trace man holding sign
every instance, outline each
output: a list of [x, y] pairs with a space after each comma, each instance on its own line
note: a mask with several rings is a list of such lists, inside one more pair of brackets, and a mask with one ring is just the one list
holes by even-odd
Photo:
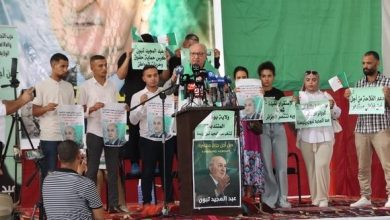
[[[384, 114], [359, 114], [355, 130], [355, 142], [359, 166], [358, 178], [360, 187], [361, 198], [356, 202], [349, 205], [352, 207], [356, 207], [371, 206], [371, 172], [372, 146], [376, 152], [384, 170], [386, 185], [386, 190], [389, 198], [385, 205], [386, 208], [390, 208], [390, 124], [390, 110], [389, 106], [390, 100], [390, 92], [389, 88], [390, 84], [390, 79], [385, 77], [377, 70], [380, 63], [380, 59], [378, 53], [374, 51], [369, 51], [364, 54], [362, 62], [364, 77], [356, 83], [356, 88], [367, 87], [383, 87], [386, 105]], [[347, 89], [344, 94], [345, 98], [349, 99], [351, 95], [351, 90]]]

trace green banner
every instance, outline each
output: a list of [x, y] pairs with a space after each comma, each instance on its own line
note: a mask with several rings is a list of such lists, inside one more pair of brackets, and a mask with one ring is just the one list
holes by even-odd
[[383, 87], [364, 87], [362, 88], [350, 88], [351, 92], [351, 95], [349, 99], [349, 114], [384, 114], [385, 110], [385, 99], [383, 91]]
[[313, 101], [303, 104], [297, 104], [296, 107], [296, 129], [305, 128], [318, 127], [331, 126], [331, 114], [330, 110], [329, 101], [328, 100], [325, 100], [321, 101]]
[[292, 97], [293, 96], [290, 96], [286, 97], [282, 97], [278, 100], [274, 99], [275, 98], [264, 97], [263, 121], [265, 123], [274, 123], [291, 122], [295, 122], [295, 113], [296, 111], [295, 106], [295, 102], [293, 102]]
[[234, 115], [235, 115], [234, 111], [222, 110], [215, 110], [210, 113], [195, 129], [194, 139], [198, 140], [203, 139], [220, 139], [235, 138], [235, 119]]
[[[305, 71], [312, 69], [317, 70], [320, 74], [320, 88], [324, 89], [329, 88], [328, 80], [337, 72], [346, 71], [351, 85], [362, 77], [361, 61], [363, 54], [369, 50], [374, 50], [381, 54], [381, 0], [323, 0], [319, 1], [307, 0], [244, 0], [240, 1], [234, 0], [224, 0], [220, 2], [222, 6], [223, 38], [226, 73], [232, 74], [234, 69], [238, 64], [247, 67], [251, 78], [258, 78], [257, 68], [262, 61], [270, 60], [276, 65], [276, 76], [274, 86], [284, 91], [289, 90], [296, 90], [301, 87]], [[363, 35], [361, 27], [369, 27], [370, 31]]]
[[193, 140], [193, 178], [194, 182], [193, 187], [194, 208], [198, 209], [207, 208], [241, 207], [241, 181], [240, 176], [241, 172], [240, 165], [240, 152], [239, 139], [216, 140]]
[[146, 65], [153, 65], [157, 67], [157, 69], [162, 70], [166, 70], [167, 68], [167, 63], [165, 53], [165, 48], [163, 44], [155, 43], [133, 43], [132, 62], [132, 67], [135, 69], [142, 69]]

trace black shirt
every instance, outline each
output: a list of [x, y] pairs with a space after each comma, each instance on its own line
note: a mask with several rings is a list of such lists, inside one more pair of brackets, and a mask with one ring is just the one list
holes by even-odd
[[284, 97], [284, 93], [280, 90], [274, 87], [272, 87], [272, 89], [268, 91], [265, 91], [264, 96], [265, 97], [273, 97], [277, 100], [278, 100], [282, 97]]

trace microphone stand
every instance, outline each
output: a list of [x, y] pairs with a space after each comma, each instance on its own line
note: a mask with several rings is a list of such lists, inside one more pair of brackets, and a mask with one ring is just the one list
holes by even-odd
[[169, 87], [159, 92], [155, 95], [152, 96], [143, 102], [129, 109], [130, 112], [134, 110], [140, 106], [157, 97], [158, 96], [161, 98], [162, 102], [162, 119], [163, 117], [162, 124], [162, 137], [163, 157], [164, 162], [163, 164], [163, 168], [164, 172], [163, 173], [164, 193], [164, 197], [162, 213], [163, 216], [167, 216], [169, 212], [167, 205], [167, 194], [166, 173], [166, 148], [165, 150], [166, 144], [166, 137], [165, 122], [164, 118], [165, 112], [165, 102], [166, 96], [167, 98], [166, 92], [171, 90], [172, 89], [178, 85], [174, 84]]

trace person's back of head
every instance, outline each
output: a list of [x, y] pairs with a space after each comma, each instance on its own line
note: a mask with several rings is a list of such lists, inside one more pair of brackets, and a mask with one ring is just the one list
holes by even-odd
[[75, 142], [71, 140], [65, 140], [59, 144], [57, 149], [58, 151], [58, 157], [61, 163], [71, 163], [75, 162], [79, 154], [79, 147], [76, 142]]

